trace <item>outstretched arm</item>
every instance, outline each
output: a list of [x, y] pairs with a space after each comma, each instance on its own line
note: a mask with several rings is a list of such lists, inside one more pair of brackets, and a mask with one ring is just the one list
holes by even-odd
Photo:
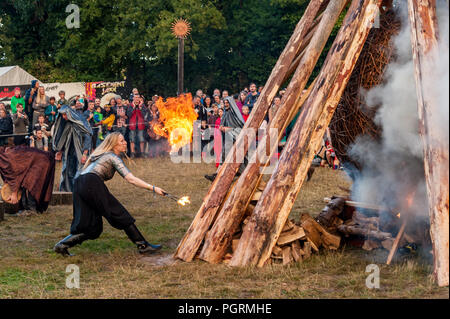
[[125, 180], [131, 184], [144, 189], [153, 191], [153, 190], [158, 194], [162, 196], [165, 196], [165, 191], [160, 188], [153, 185], [151, 185], [135, 176], [131, 173], [130, 173], [125, 176]]

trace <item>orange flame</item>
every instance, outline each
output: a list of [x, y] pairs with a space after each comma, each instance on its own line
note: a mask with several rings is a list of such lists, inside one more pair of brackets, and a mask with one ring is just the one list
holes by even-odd
[[178, 199], [178, 204], [182, 206], [186, 206], [184, 205], [189, 204], [192, 202], [190, 202], [190, 198], [186, 196], [184, 197], [182, 197], [179, 201]]
[[169, 143], [172, 147], [172, 151], [176, 151], [180, 148], [188, 144], [192, 141], [193, 127], [193, 123], [198, 118], [198, 114], [195, 111], [192, 100], [192, 96], [189, 92], [188, 94], [180, 95], [179, 97], [169, 98], [168, 97], [165, 103], [161, 97], [155, 102], [160, 114], [160, 120], [163, 126], [154, 126], [154, 132], [159, 135], [168, 139]]

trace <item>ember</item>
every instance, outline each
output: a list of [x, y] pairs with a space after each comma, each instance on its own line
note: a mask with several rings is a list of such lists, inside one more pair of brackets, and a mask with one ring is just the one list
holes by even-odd
[[184, 205], [189, 204], [192, 202], [190, 202], [190, 198], [186, 196], [184, 197], [182, 197], [179, 201], [178, 199], [178, 204], [182, 206], [186, 206]]

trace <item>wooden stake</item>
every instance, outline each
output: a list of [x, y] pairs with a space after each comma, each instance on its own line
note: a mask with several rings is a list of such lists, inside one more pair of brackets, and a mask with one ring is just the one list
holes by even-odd
[[[236, 173], [239, 169], [240, 163], [234, 163], [232, 156], [236, 154], [236, 150], [243, 150], [244, 155], [247, 153], [249, 146], [245, 141], [245, 136], [241, 134], [228, 155], [226, 160], [217, 173], [217, 177], [211, 186], [198, 212], [185, 235], [179, 244], [173, 257], [175, 257], [188, 262], [193, 260], [203, 240], [206, 233], [211, 226], [230, 188]], [[309, 5], [275, 66], [256, 103], [250, 116], [245, 125], [244, 129], [252, 129], [256, 131], [260, 126], [274, 98], [278, 92], [286, 77], [290, 66], [303, 42], [306, 35], [310, 29], [324, 0], [312, 0]]]
[[[340, 14], [348, 0], [335, 0], [329, 4], [307, 49], [303, 59], [301, 61], [282, 99], [281, 104], [275, 116], [270, 123], [269, 129], [260, 142], [256, 152], [249, 161], [249, 163], [237, 182], [235, 189], [232, 190], [228, 200], [224, 205], [223, 209], [219, 213], [215, 223], [206, 237], [203, 248], [199, 257], [204, 260], [213, 263], [219, 263], [231, 239], [230, 235], [234, 233], [242, 218], [242, 214], [249, 201], [249, 197], [256, 186], [261, 176], [261, 163], [264, 167], [269, 161], [274, 153], [279, 141], [282, 137], [284, 129], [289, 125], [288, 119], [294, 116], [297, 110], [306, 99], [307, 95], [302, 93], [313, 70]], [[271, 141], [269, 134], [271, 128], [278, 129], [278, 135], [276, 140]], [[267, 146], [268, 142], [272, 142]]]
[[405, 218], [399, 231], [399, 232], [396, 237], [392, 247], [388, 256], [386, 264], [389, 265], [390, 265], [395, 254], [398, 248], [399, 243], [401, 239], [403, 236], [407, 222], [406, 223], [406, 218]]
[[[236, 251], [230, 263], [231, 266], [257, 265], [261, 267], [269, 257], [272, 250], [288, 217], [299, 190], [306, 176], [318, 145], [319, 145], [332, 117], [365, 42], [378, 10], [376, 10], [382, 0], [354, 0], [347, 14], [342, 27], [331, 49], [311, 94], [305, 104], [282, 154], [275, 171], [254, 211], [253, 215], [249, 222], [244, 228], [242, 236]], [[333, 1], [330, 5], [337, 3]]]
[[416, 89], [418, 99], [419, 129], [423, 144], [425, 177], [426, 181], [430, 220], [430, 231], [433, 249], [434, 265], [434, 275], [439, 286], [449, 286], [449, 162], [448, 139], [448, 127], [438, 124], [442, 122], [441, 102], [436, 98], [440, 93], [435, 82], [442, 81], [435, 77], [441, 67], [438, 63], [440, 59], [438, 49], [438, 29], [436, 13], [436, 0], [408, 0], [409, 10], [409, 18], [411, 25], [411, 36], [415, 69]]

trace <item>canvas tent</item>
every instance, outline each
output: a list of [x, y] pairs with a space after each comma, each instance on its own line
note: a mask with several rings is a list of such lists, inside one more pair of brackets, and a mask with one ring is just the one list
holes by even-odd
[[0, 67], [0, 87], [15, 86], [30, 85], [32, 80], [37, 80], [36, 78], [18, 66], [8, 66], [6, 67]]
[[31, 81], [37, 80], [41, 83], [39, 80], [18, 66], [8, 66], [6, 67], [0, 67], [0, 101], [5, 102], [10, 101], [10, 100], [14, 94], [14, 88], [19, 87], [23, 95], [31, 85]]

